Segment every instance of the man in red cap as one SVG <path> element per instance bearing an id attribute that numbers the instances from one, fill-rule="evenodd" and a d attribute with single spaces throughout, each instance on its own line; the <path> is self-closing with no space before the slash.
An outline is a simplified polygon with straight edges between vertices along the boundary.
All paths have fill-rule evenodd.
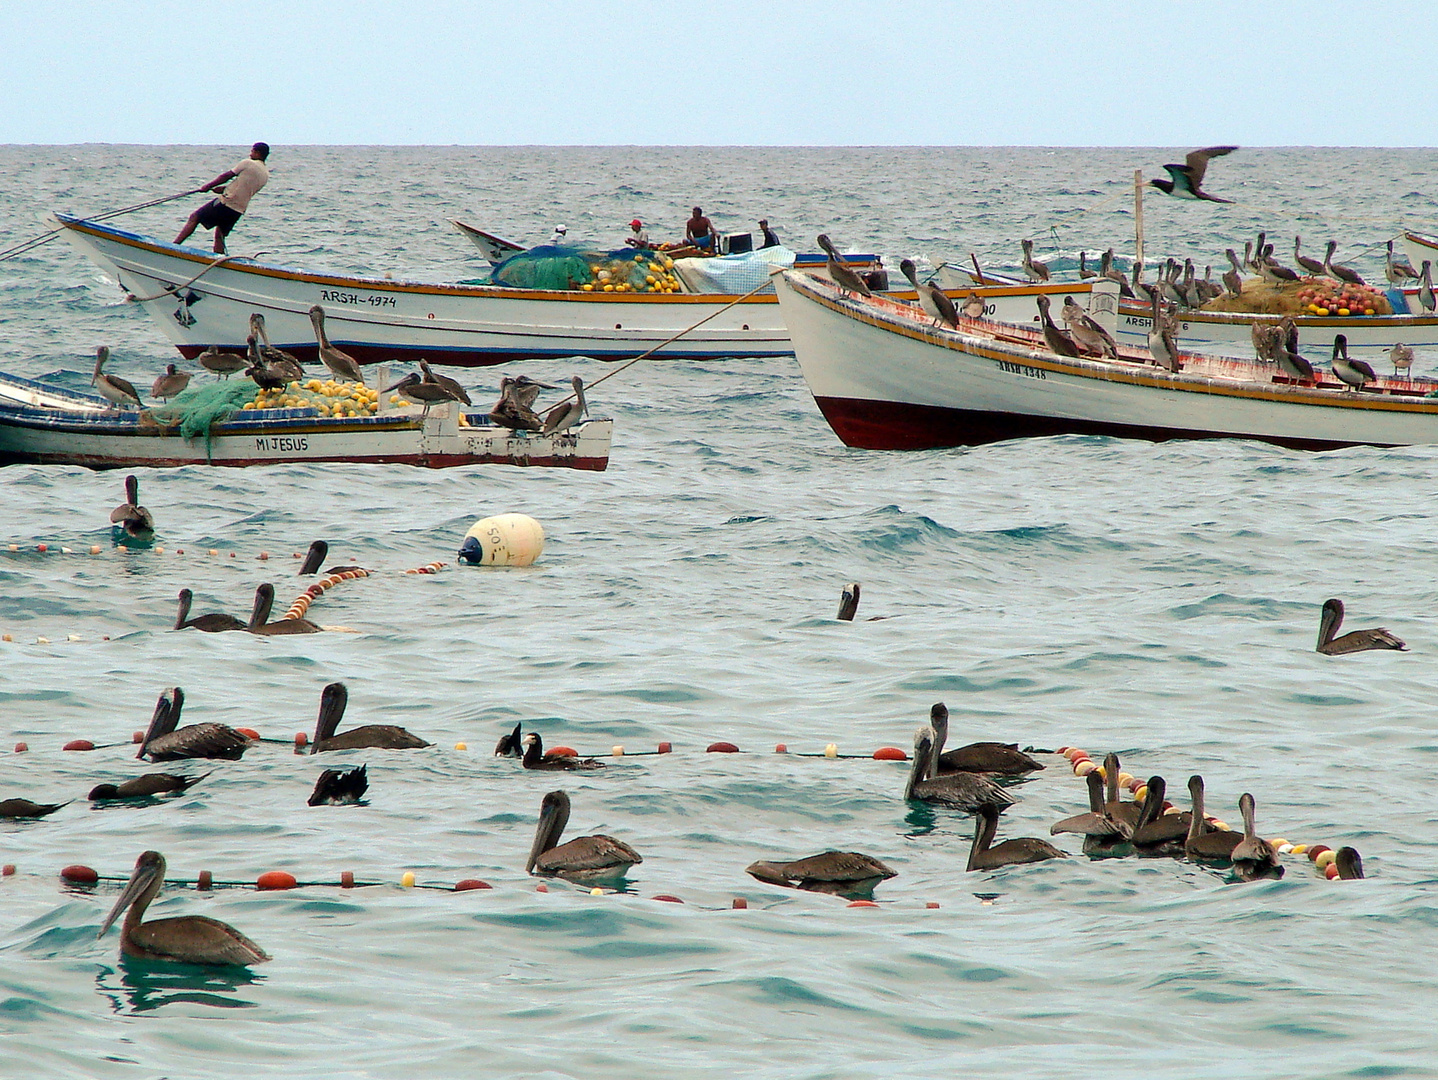
<path id="1" fill-rule="evenodd" d="M 641 220 L 636 218 L 630 224 L 633 235 L 625 240 L 626 245 L 649 251 L 653 247 Z"/>

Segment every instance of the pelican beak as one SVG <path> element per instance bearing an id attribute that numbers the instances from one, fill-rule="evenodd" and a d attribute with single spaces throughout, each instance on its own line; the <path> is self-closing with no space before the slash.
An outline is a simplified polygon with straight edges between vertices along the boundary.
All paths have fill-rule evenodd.
<path id="1" fill-rule="evenodd" d="M 118 916 L 143 893 L 155 883 L 157 877 L 161 872 L 161 864 L 147 858 L 153 853 L 147 852 L 140 856 L 129 881 L 105 919 L 97 934 L 97 939 L 103 937 Z"/>
<path id="2" fill-rule="evenodd" d="M 326 685 L 323 691 L 316 727 L 315 739 L 311 747 L 311 754 L 317 752 L 318 743 L 333 736 L 344 713 L 347 703 L 347 687 L 341 681 Z"/>
<path id="3" fill-rule="evenodd" d="M 137 759 L 142 759 L 146 753 L 150 741 L 169 730 L 167 723 L 171 711 L 173 707 L 173 694 L 172 689 L 166 689 L 158 699 L 150 723 L 142 740 L 140 749 L 136 756 Z"/>
<path id="4" fill-rule="evenodd" d="M 531 873 L 539 857 L 556 845 L 567 823 L 569 815 L 568 800 L 563 791 L 549 792 L 543 799 L 534 841 L 526 863 L 526 873 Z"/>

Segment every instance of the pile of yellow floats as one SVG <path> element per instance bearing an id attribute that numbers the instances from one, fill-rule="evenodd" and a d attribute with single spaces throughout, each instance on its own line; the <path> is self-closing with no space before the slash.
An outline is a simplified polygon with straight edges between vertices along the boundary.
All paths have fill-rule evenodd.
<path id="1" fill-rule="evenodd" d="M 594 262 L 590 265 L 595 280 L 579 285 L 580 291 L 615 293 L 671 293 L 680 291 L 680 284 L 673 272 L 674 260 L 655 251 L 648 257 L 611 260 L 607 262 Z"/>
<path id="2" fill-rule="evenodd" d="M 273 390 L 259 389 L 254 399 L 244 405 L 244 409 L 316 408 L 321 416 L 338 417 L 357 417 L 373 415 L 378 411 L 379 392 L 360 383 L 314 379 L 291 381 L 284 389 Z"/>

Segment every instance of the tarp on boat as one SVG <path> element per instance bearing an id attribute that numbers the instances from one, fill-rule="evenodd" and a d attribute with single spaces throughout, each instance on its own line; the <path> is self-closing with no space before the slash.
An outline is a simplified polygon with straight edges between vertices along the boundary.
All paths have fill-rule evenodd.
<path id="1" fill-rule="evenodd" d="M 768 282 L 770 269 L 775 266 L 793 267 L 796 257 L 795 252 L 783 246 L 775 246 L 748 253 L 710 258 L 691 258 L 675 260 L 674 269 L 689 292 L 704 294 L 711 293 L 742 295 Z"/>

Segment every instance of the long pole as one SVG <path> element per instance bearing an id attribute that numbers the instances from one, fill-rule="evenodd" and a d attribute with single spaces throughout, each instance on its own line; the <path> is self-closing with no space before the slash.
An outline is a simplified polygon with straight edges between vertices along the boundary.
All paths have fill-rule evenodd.
<path id="1" fill-rule="evenodd" d="M 95 214 L 81 219 L 85 221 L 100 221 L 136 211 L 156 206 L 201 192 L 203 189 L 198 188 L 176 194 L 148 201 L 143 203 Z M 62 225 L 16 246 L 0 251 L 0 262 L 24 253 L 47 242 L 65 230 Z"/>
<path id="2" fill-rule="evenodd" d="M 1144 259 L 1144 241 L 1143 202 L 1144 184 L 1142 170 L 1135 170 L 1134 176 L 1135 192 L 1135 263 L 1142 263 Z"/>

